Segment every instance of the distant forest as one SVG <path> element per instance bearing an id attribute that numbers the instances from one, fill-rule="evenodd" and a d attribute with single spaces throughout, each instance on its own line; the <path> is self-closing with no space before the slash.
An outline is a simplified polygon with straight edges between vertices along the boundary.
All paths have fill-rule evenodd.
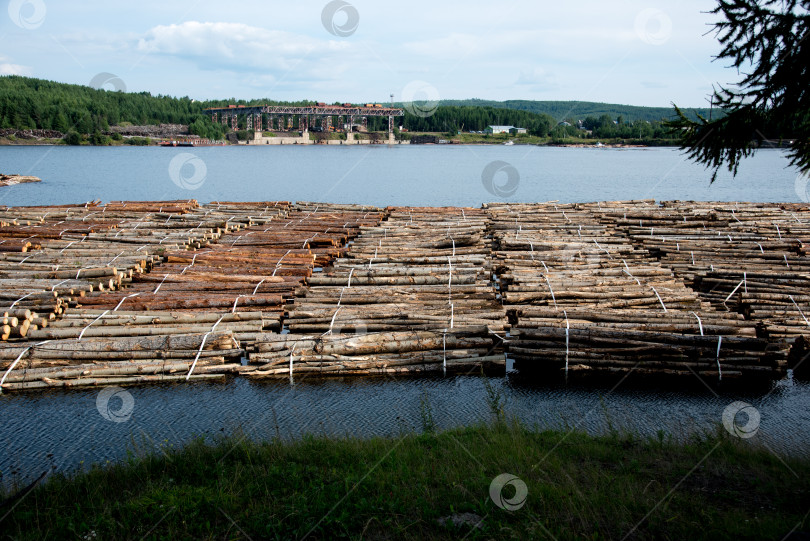
<path id="1" fill-rule="evenodd" d="M 187 97 L 155 96 L 147 92 L 129 93 L 95 89 L 90 87 L 17 76 L 1 76 L 0 81 L 0 129 L 35 129 L 54 130 L 68 135 L 66 141 L 77 142 L 87 135 L 94 144 L 103 144 L 111 126 L 130 125 L 187 124 L 191 133 L 211 139 L 220 139 L 231 129 L 213 121 L 202 112 L 207 108 L 235 105 L 308 105 L 315 101 L 282 102 L 269 100 L 215 100 L 197 101 Z M 425 117 L 407 113 L 396 123 L 409 131 L 453 133 L 484 130 L 488 125 L 508 125 L 526 128 L 531 135 L 560 139 L 589 136 L 600 138 L 662 139 L 671 137 L 660 121 L 673 115 L 670 109 L 599 104 L 586 102 L 558 102 L 462 100 L 442 102 L 433 113 Z M 386 130 L 387 118 L 369 117 L 370 130 Z M 708 110 L 687 110 L 707 115 Z M 562 122 L 567 119 L 571 125 Z"/>
<path id="2" fill-rule="evenodd" d="M 584 119 L 589 116 L 597 118 L 606 115 L 614 119 L 622 116 L 627 122 L 673 120 L 676 116 L 673 107 L 648 107 L 591 102 L 575 101 L 538 101 L 520 100 L 496 101 L 476 99 L 466 100 L 445 100 L 440 103 L 444 105 L 467 106 L 480 106 L 511 109 L 549 115 L 558 122 Z M 711 114 L 709 108 L 683 108 L 682 110 L 689 118 L 695 118 L 698 114 L 706 118 Z M 715 116 L 723 114 L 722 110 L 715 108 L 711 113 Z"/>

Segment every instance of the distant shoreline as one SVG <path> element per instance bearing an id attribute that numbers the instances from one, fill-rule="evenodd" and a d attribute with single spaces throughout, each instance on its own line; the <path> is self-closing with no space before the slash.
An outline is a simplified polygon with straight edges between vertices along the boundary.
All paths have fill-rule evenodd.
<path id="1" fill-rule="evenodd" d="M 296 142 L 285 145 L 238 144 L 183 146 L 168 146 L 156 144 L 142 145 L 119 144 L 103 145 L 92 145 L 88 144 L 78 145 L 68 145 L 54 141 L 14 141 L 0 140 L 0 147 L 24 147 L 53 146 L 83 148 L 81 147 L 106 148 L 135 148 L 154 147 L 177 148 L 189 148 L 218 147 L 222 148 L 239 147 L 295 146 Z M 573 148 L 649 149 L 658 147 L 677 148 L 677 144 L 646 145 L 642 144 L 618 143 L 604 143 L 600 145 L 588 143 L 558 143 L 548 142 L 544 143 L 522 142 L 515 141 L 513 146 L 527 146 Z M 430 146 L 461 146 L 465 145 L 484 146 L 510 146 L 500 142 L 463 142 L 412 144 L 406 145 L 419 147 Z M 297 143 L 297 146 L 335 146 L 321 143 L 313 143 L 305 144 Z M 378 143 L 370 143 L 371 145 L 388 146 L 386 140 Z"/>

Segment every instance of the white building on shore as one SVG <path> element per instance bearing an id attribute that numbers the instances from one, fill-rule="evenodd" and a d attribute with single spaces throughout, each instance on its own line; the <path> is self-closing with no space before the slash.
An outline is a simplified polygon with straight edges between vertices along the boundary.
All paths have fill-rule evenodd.
<path id="1" fill-rule="evenodd" d="M 503 133 L 510 134 L 527 134 L 527 128 L 520 128 L 512 126 L 492 125 L 485 128 L 485 133 L 490 134 L 499 134 Z"/>

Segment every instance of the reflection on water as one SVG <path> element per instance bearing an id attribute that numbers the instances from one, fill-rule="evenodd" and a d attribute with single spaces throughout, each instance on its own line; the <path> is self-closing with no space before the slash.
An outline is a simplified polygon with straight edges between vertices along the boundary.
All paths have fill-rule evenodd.
<path id="1" fill-rule="evenodd" d="M 298 438 L 306 434 L 361 437 L 394 436 L 405 431 L 421 431 L 420 403 L 428 400 L 436 425 L 442 429 L 490 421 L 486 381 L 478 375 L 413 379 L 346 379 L 287 381 L 253 381 L 238 377 L 219 383 L 198 383 L 126 388 L 135 401 L 131 417 L 122 423 L 104 419 L 97 408 L 98 389 L 0 395 L 0 425 L 3 435 L 0 453 L 0 469 L 7 484 L 14 478 L 31 479 L 48 469 L 66 470 L 125 457 L 128 451 L 154 451 L 157 445 L 178 446 L 196 436 L 213 437 L 241 432 L 253 440 Z M 502 397 L 507 415 L 535 428 L 576 429 L 599 435 L 614 429 L 654 436 L 661 430 L 678 439 L 708 430 L 717 430 L 725 407 L 738 399 L 754 405 L 761 413 L 760 429 L 751 441 L 763 443 L 780 454 L 807 454 L 810 437 L 810 384 L 789 378 L 764 389 L 709 388 L 696 381 L 680 381 L 677 388 L 641 381 L 624 381 L 618 385 L 529 381 L 512 372 L 506 377 L 487 380 Z M 111 410 L 120 409 L 120 403 L 110 402 Z"/>

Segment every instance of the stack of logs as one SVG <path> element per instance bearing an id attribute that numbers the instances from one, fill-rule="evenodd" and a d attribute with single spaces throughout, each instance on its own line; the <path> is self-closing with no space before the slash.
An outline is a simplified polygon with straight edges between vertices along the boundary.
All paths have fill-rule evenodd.
<path id="1" fill-rule="evenodd" d="M 500 282 L 505 305 L 514 324 L 508 348 L 518 367 L 547 368 L 586 372 L 633 372 L 639 374 L 696 374 L 717 378 L 781 372 L 786 368 L 787 346 L 757 337 L 756 326 L 737 313 L 717 311 L 674 275 L 671 270 L 655 261 L 647 250 L 634 247 L 624 236 L 613 233 L 601 219 L 602 205 L 495 205 L 490 207 Z M 646 203 L 625 203 L 631 209 Z"/>
<path id="2" fill-rule="evenodd" d="M 146 272 L 161 260 L 160 253 L 166 249 L 185 249 L 207 241 L 205 232 L 201 230 L 190 236 L 163 220 L 170 215 L 162 211 L 184 213 L 197 205 L 195 201 L 167 201 L 150 203 L 111 203 L 102 207 L 97 203 L 51 207 L 6 208 L 0 211 L 0 301 L 7 304 L 2 339 L 25 338 L 28 332 L 42 329 L 85 296 L 117 290 L 141 273 Z"/>
<path id="3" fill-rule="evenodd" d="M 250 377 L 273 378 L 310 376 L 377 375 L 395 375 L 433 372 L 454 373 L 484 370 L 503 372 L 504 356 L 493 352 L 493 341 L 487 334 L 486 327 L 463 327 L 444 331 L 388 331 L 369 333 L 330 333 L 314 335 L 267 334 L 255 343 L 249 356 L 252 370 L 241 372 Z"/>
<path id="4" fill-rule="evenodd" d="M 382 217 L 381 209 L 303 204 L 294 209 L 286 202 L 243 203 L 221 202 L 200 206 L 195 203 L 179 206 L 163 202 L 139 203 L 111 203 L 100 210 L 89 204 L 85 219 L 92 213 L 106 217 L 139 211 L 144 213 L 119 224 L 117 235 L 107 236 L 105 242 L 129 242 L 140 254 L 157 242 L 157 257 L 148 273 L 139 269 L 112 288 L 86 290 L 68 303 L 71 308 L 47 327 L 28 331 L 27 339 L 63 343 L 107 341 L 112 352 L 120 342 L 130 343 L 141 338 L 196 337 L 200 340 L 212 333 L 224 333 L 236 340 L 231 357 L 241 355 L 239 341 L 253 341 L 269 330 L 279 331 L 284 303 L 316 268 L 328 264 L 343 251 L 348 240 L 358 233 L 360 225 L 376 225 Z M 96 371 L 85 365 L 79 378 L 73 368 L 65 372 L 27 372 L 27 383 L 39 373 L 51 386 L 92 384 Z M 133 357 L 132 371 L 141 365 L 167 374 L 182 369 L 179 363 L 145 363 Z M 205 370 L 218 373 L 236 371 L 232 365 L 218 362 Z M 177 351 L 151 353 L 163 359 L 175 359 Z M 37 362 L 35 348 L 23 354 L 24 361 Z M 128 375 L 133 383 L 162 379 Z M 110 369 L 105 362 L 98 362 L 101 374 Z M 76 261 L 80 264 L 93 254 L 88 253 Z"/>
<path id="5" fill-rule="evenodd" d="M 666 202 L 656 207 L 619 210 L 604 214 L 635 246 L 642 246 L 719 310 L 742 313 L 749 320 L 762 323 L 761 336 L 793 340 L 808 334 L 810 323 L 806 317 L 810 311 L 810 260 L 807 256 L 810 239 L 810 212 L 807 205 L 796 204 L 708 203 Z"/>
<path id="6" fill-rule="evenodd" d="M 218 213 L 235 209 L 244 215 L 250 214 L 251 219 L 246 228 L 234 229 L 234 221 L 229 222 L 230 229 L 204 249 L 191 251 L 173 251 L 164 253 L 165 263 L 151 272 L 137 277 L 127 289 L 113 294 L 99 294 L 85 297 L 81 305 L 99 310 L 114 309 L 158 313 L 162 311 L 180 311 L 196 314 L 203 318 L 215 313 L 225 317 L 220 325 L 233 331 L 239 340 L 253 341 L 263 331 L 280 331 L 285 303 L 291 299 L 303 281 L 342 253 L 349 239 L 357 235 L 361 226 L 378 224 L 383 212 L 375 208 L 345 209 L 338 205 L 300 205 L 293 209 L 286 203 L 273 206 L 267 203 L 212 203 Z M 237 322 L 230 317 L 241 313 L 260 315 Z M 259 211 L 269 207 L 276 210 L 271 217 L 265 209 L 259 218 Z"/>
<path id="7" fill-rule="evenodd" d="M 396 372 L 416 372 L 435 369 L 439 359 L 443 371 L 449 362 L 453 370 L 473 371 L 504 366 L 504 355 L 496 353 L 506 326 L 503 309 L 491 284 L 490 240 L 486 238 L 487 215 L 480 209 L 461 208 L 391 208 L 389 218 L 377 226 L 364 227 L 344 257 L 338 259 L 327 273 L 313 275 L 308 281 L 308 287 L 290 308 L 286 322 L 292 334 L 283 340 L 278 359 L 290 353 L 293 344 L 301 341 L 298 351 L 303 363 L 310 357 L 320 362 L 320 335 L 331 344 L 361 340 L 376 350 L 373 373 Z M 424 331 L 425 340 L 419 340 L 420 350 L 405 349 L 400 357 L 388 350 L 387 341 L 409 340 Z M 257 351 L 249 356 L 251 364 L 267 365 L 266 347 L 259 342 Z M 339 370 L 324 364 L 323 372 L 351 372 L 356 369 L 344 363 Z M 277 367 L 273 370 L 258 369 L 254 375 L 278 375 L 285 371 Z M 475 337 L 475 349 L 460 338 Z M 371 360 L 365 357 L 359 360 L 365 371 Z M 371 353 L 374 349 L 364 349 L 363 354 Z M 350 364 L 354 359 L 340 359 Z"/>
<path id="8" fill-rule="evenodd" d="M 99 386 L 223 378 L 226 373 L 238 371 L 241 366 L 240 359 L 244 352 L 230 331 L 213 333 L 143 336 L 103 337 L 44 341 L 35 343 L 7 344 L 0 349 L 0 390 L 43 389 L 57 387 Z"/>
<path id="9" fill-rule="evenodd" d="M 810 332 L 810 263 L 805 252 L 810 233 L 810 214 L 806 205 L 791 205 L 638 201 L 582 204 L 490 205 L 486 208 L 377 208 L 352 205 L 276 202 L 199 204 L 192 200 L 0 208 L 0 340 L 0 389 L 30 389 L 82 385 L 105 385 L 217 377 L 233 372 L 254 377 L 504 371 L 503 343 L 519 369 L 548 368 L 584 373 L 697 374 L 714 378 L 781 374 L 806 354 Z"/>
<path id="10" fill-rule="evenodd" d="M 194 371 L 206 377 L 233 371 L 224 359 L 239 359 L 243 353 L 230 331 L 222 329 L 212 334 L 211 316 L 190 320 L 187 314 L 159 314 L 123 312 L 112 306 L 106 310 L 83 309 L 81 305 L 98 296 L 114 296 L 161 262 L 166 251 L 197 249 L 207 246 L 229 228 L 244 227 L 238 220 L 202 207 L 193 201 L 177 201 L 92 203 L 51 207 L 7 208 L 0 212 L 0 234 L 10 246 L 12 240 L 21 250 L 2 252 L 2 276 L 15 283 L 2 283 L 2 298 L 10 303 L 4 330 L 3 339 L 27 339 L 27 343 L 15 340 L 0 349 L 0 366 L 4 371 L 4 388 L 16 389 L 169 380 L 180 378 L 173 373 L 189 370 L 198 353 L 201 371 Z M 256 314 L 237 314 L 232 318 L 239 322 L 256 320 Z"/>

